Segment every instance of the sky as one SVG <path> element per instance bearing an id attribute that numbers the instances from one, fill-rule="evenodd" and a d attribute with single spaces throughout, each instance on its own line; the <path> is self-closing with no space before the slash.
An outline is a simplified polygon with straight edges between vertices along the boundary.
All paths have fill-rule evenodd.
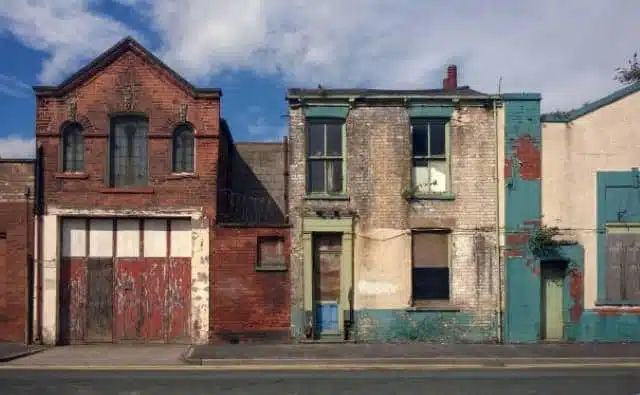
<path id="1" fill-rule="evenodd" d="M 622 66 L 640 47 L 640 1 L 634 0 L 314 0 L 0 0 L 0 135 L 0 157 L 28 157 L 34 154 L 35 101 L 31 85 L 56 85 L 125 36 L 134 37 L 197 87 L 220 87 L 223 91 L 222 117 L 227 118 L 236 141 L 280 140 L 286 133 L 286 88 L 296 87 L 361 88 L 412 89 L 440 88 L 447 64 L 458 64 L 459 83 L 490 94 L 500 92 L 540 92 L 544 111 L 569 110 L 606 95 L 621 86 L 613 79 L 616 67 Z"/>

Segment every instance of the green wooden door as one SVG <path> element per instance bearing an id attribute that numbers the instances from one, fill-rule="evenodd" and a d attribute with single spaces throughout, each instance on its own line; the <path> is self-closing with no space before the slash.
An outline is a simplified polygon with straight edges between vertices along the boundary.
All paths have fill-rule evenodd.
<path id="1" fill-rule="evenodd" d="M 564 270 L 556 267 L 543 268 L 542 283 L 542 319 L 543 323 L 542 330 L 542 336 L 544 340 L 551 341 L 559 341 L 563 339 L 563 330 L 564 326 L 563 313 L 563 296 Z"/>

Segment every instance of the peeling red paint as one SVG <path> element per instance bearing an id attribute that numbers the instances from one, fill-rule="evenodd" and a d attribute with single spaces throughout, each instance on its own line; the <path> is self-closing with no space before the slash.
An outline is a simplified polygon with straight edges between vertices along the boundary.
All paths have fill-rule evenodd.
<path id="1" fill-rule="evenodd" d="M 523 246 L 527 245 L 530 237 L 530 234 L 527 232 L 515 232 L 506 235 L 506 244 L 509 246 Z"/>
<path id="2" fill-rule="evenodd" d="M 522 179 L 530 181 L 535 180 L 540 180 L 541 176 L 541 154 L 539 149 L 533 139 L 530 135 L 523 135 L 515 140 L 513 144 L 515 156 L 519 162 L 518 171 L 519 174 Z"/>
<path id="3" fill-rule="evenodd" d="M 593 310 L 600 316 L 614 316 L 624 314 L 640 315 L 640 308 L 634 307 L 598 307 Z"/>
<path id="4" fill-rule="evenodd" d="M 118 266 L 116 287 L 116 332 L 117 340 L 135 340 L 162 341 L 183 340 L 189 336 L 190 276 L 190 258 L 179 259 L 173 258 L 141 258 L 137 259 L 118 259 Z"/>
<path id="5" fill-rule="evenodd" d="M 509 258 L 521 258 L 525 256 L 525 255 L 524 251 L 517 249 L 507 249 L 505 255 Z"/>
<path id="6" fill-rule="evenodd" d="M 511 178 L 512 176 L 512 172 L 513 162 L 511 158 L 507 158 L 505 159 L 504 168 L 504 178 L 507 179 Z"/>
<path id="7" fill-rule="evenodd" d="M 63 258 L 61 268 L 61 293 L 60 297 L 61 303 L 61 323 L 62 341 L 74 343 L 85 339 L 86 319 L 86 279 L 85 258 Z"/>
<path id="8" fill-rule="evenodd" d="M 583 304 L 583 290 L 584 276 L 582 272 L 575 270 L 570 272 L 570 296 L 572 303 L 569 309 L 571 322 L 577 323 L 580 319 L 584 309 Z"/>

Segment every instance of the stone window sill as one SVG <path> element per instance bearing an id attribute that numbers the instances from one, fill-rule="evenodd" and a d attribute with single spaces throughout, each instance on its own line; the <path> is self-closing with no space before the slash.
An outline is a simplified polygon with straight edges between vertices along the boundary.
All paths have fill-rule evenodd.
<path id="1" fill-rule="evenodd" d="M 198 178 L 196 174 L 194 173 L 172 173 L 166 177 L 167 180 L 171 180 L 190 179 L 194 179 Z"/>
<path id="2" fill-rule="evenodd" d="M 55 174 L 55 178 L 58 179 L 76 179 L 81 180 L 88 179 L 89 177 L 88 173 L 84 172 L 59 172 Z"/>
<path id="3" fill-rule="evenodd" d="M 417 200 L 455 200 L 455 195 L 451 193 L 447 193 L 443 194 L 417 194 L 408 199 L 411 201 L 412 200 L 416 201 Z"/>
<path id="4" fill-rule="evenodd" d="M 257 272 L 285 272 L 289 269 L 284 264 L 280 266 L 273 265 L 269 266 L 257 266 L 256 269 Z"/>
<path id="5" fill-rule="evenodd" d="M 303 200 L 331 200 L 346 201 L 350 199 L 349 196 L 345 195 L 338 195 L 318 194 L 314 194 L 310 195 L 306 195 Z"/>
<path id="6" fill-rule="evenodd" d="M 155 190 L 151 187 L 106 187 L 101 189 L 101 193 L 114 194 L 153 194 Z"/>
<path id="7" fill-rule="evenodd" d="M 418 302 L 414 302 L 413 305 L 406 308 L 406 311 L 411 312 L 426 312 L 430 311 L 439 312 L 459 312 L 461 308 L 457 306 L 445 301 L 442 302 L 438 301 L 420 301 Z"/>

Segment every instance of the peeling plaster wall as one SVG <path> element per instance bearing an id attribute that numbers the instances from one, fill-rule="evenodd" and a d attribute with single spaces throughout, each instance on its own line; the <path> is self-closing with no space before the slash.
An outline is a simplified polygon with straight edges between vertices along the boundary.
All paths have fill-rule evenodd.
<path id="1" fill-rule="evenodd" d="M 291 276 L 292 286 L 292 332 L 295 337 L 303 337 L 304 251 L 302 238 L 303 217 L 314 217 L 317 210 L 337 211 L 344 217 L 355 211 L 354 230 L 354 336 L 359 340 L 383 340 L 390 341 L 402 339 L 436 341 L 491 341 L 497 337 L 498 294 L 499 290 L 497 257 L 498 189 L 496 185 L 499 166 L 496 136 L 496 120 L 492 109 L 480 106 L 462 105 L 453 110 L 450 141 L 453 196 L 448 198 L 407 202 L 402 195 L 402 190 L 410 185 L 410 120 L 406 106 L 358 106 L 350 109 L 346 121 L 347 200 L 305 199 L 305 118 L 302 108 L 290 108 L 290 143 L 291 151 L 289 188 L 292 229 Z M 452 232 L 451 238 L 452 302 L 455 311 L 414 311 L 411 307 L 411 241 L 410 232 L 411 228 L 449 228 Z M 427 329 L 414 331 L 415 327 Z"/>
<path id="2" fill-rule="evenodd" d="M 60 264 L 59 259 L 62 251 L 60 219 L 64 217 L 123 218 L 129 217 L 160 218 L 191 217 L 191 283 L 190 334 L 192 343 L 197 344 L 208 343 L 209 313 L 209 219 L 202 214 L 202 210 L 194 209 L 169 210 L 161 209 L 156 211 L 150 210 L 111 210 L 59 209 L 49 206 L 48 213 L 42 219 L 42 228 L 43 302 L 42 310 L 43 344 L 55 345 L 59 339 L 59 305 L 58 301 Z"/>
<path id="3" fill-rule="evenodd" d="M 594 308 L 597 295 L 597 194 L 596 175 L 598 171 L 629 170 L 640 165 L 638 160 L 640 120 L 638 113 L 640 106 L 640 93 L 635 93 L 568 123 L 544 123 L 542 131 L 543 144 L 542 159 L 542 204 L 544 223 L 566 229 L 566 236 L 575 240 L 584 247 L 584 301 L 586 309 Z"/>

